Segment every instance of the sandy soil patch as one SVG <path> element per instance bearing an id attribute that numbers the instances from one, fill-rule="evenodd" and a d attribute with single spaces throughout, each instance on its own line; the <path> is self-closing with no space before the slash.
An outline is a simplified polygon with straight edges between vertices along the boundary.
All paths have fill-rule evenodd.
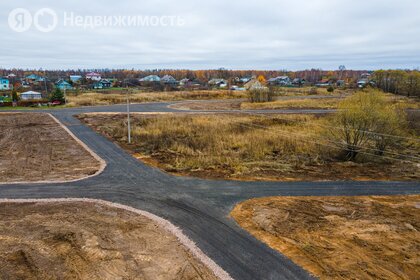
<path id="1" fill-rule="evenodd" d="M 295 197 L 274 197 L 249 200 L 237 205 L 231 214 L 240 225 L 256 237 L 287 256 L 310 272 L 322 279 L 420 279 L 420 195 L 415 196 L 377 197 L 315 197 L 311 198 Z"/>
<path id="2" fill-rule="evenodd" d="M 90 153 L 84 148 L 62 127 L 48 114 L 36 113 L 26 113 L 22 114 L 8 113 L 0 114 L 0 183 L 15 182 L 56 181 L 66 181 L 78 179 L 95 174 L 103 165 Z"/>
<path id="3" fill-rule="evenodd" d="M 185 279 L 217 279 L 213 272 L 193 256 L 191 252 L 180 243 L 178 239 L 155 222 L 143 216 L 124 210 L 95 203 L 81 202 L 64 202 L 52 203 L 39 202 L 35 203 L 0 203 L 0 274 L 3 279 Z"/>

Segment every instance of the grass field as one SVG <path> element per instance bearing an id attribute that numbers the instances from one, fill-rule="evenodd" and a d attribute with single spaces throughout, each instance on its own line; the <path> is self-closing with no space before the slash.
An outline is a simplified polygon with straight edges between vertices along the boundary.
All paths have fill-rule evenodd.
<path id="1" fill-rule="evenodd" d="M 332 96 L 332 98 L 306 99 L 297 99 L 277 100 L 270 102 L 261 103 L 257 103 L 243 102 L 241 105 L 241 109 L 333 109 L 337 108 L 342 99 Z M 420 109 L 420 100 L 403 97 L 390 94 L 386 94 L 387 98 L 391 101 L 392 104 L 397 104 L 405 108 L 410 109 Z"/>
<path id="2" fill-rule="evenodd" d="M 275 87 L 274 90 L 275 94 L 281 96 L 298 96 L 319 95 L 339 96 L 341 95 L 350 94 L 355 91 L 352 89 L 336 89 L 332 92 L 328 92 L 327 88 L 323 87 L 314 87 L 307 86 L 303 87 Z"/>
<path id="3" fill-rule="evenodd" d="M 207 91 L 195 91 L 173 92 L 140 92 L 136 91 L 130 92 L 130 97 L 131 103 L 155 102 L 162 101 L 194 100 L 222 99 L 243 98 L 247 96 L 244 92 L 209 90 Z M 122 89 L 121 93 L 85 93 L 77 95 L 70 95 L 67 97 L 68 103 L 67 105 L 72 107 L 77 106 L 85 106 L 108 105 L 126 103 L 127 99 L 127 94 Z"/>
<path id="4" fill-rule="evenodd" d="M 131 103 L 157 102 L 191 100 L 211 100 L 216 99 L 223 100 L 247 98 L 247 93 L 242 91 L 214 90 L 181 91 L 165 92 L 146 92 L 130 88 L 129 93 Z M 51 108 L 58 109 L 65 107 L 94 106 L 109 105 L 127 103 L 127 90 L 123 88 L 114 88 L 112 89 L 106 89 L 99 91 L 86 92 L 77 94 L 74 92 L 69 91 L 66 96 L 67 104 L 64 106 L 57 106 Z M 276 95 L 281 96 L 303 96 L 310 95 L 310 88 L 278 88 L 276 91 Z M 337 91 L 334 93 L 329 93 L 324 89 L 317 89 L 317 94 L 337 96 L 346 92 L 343 91 Z M 17 107 L 13 108 L 9 107 L 5 108 L 0 107 L 0 109 L 16 109 L 31 109 L 35 110 L 40 108 L 46 109 L 42 107 Z"/>
<path id="5" fill-rule="evenodd" d="M 269 246 L 290 258 L 296 263 L 321 279 L 418 279 L 420 274 L 420 196 L 367 197 L 273 197 L 253 199 L 238 204 L 231 213 L 232 217 L 246 230 Z"/>
<path id="6" fill-rule="evenodd" d="M 290 108 L 297 109 L 335 109 L 338 105 L 341 100 L 337 98 L 326 98 L 324 99 L 302 99 L 280 100 L 276 100 L 271 102 L 261 103 L 255 103 L 245 102 L 241 104 L 241 109 L 292 109 Z"/>
<path id="7" fill-rule="evenodd" d="M 124 115 L 98 115 L 88 114 L 80 116 L 83 121 L 121 145 L 142 160 L 175 174 L 196 176 L 208 178 L 222 178 L 246 180 L 281 180 L 285 181 L 302 180 L 405 180 L 420 179 L 419 167 L 411 163 L 402 164 L 398 161 L 391 161 L 372 155 L 362 154 L 356 162 L 346 162 L 339 159 L 339 151 L 325 140 L 324 130 L 325 118 L 308 115 L 281 115 L 268 118 L 248 115 L 187 115 L 135 116 L 132 121 L 133 145 L 127 145 L 126 119 Z"/>

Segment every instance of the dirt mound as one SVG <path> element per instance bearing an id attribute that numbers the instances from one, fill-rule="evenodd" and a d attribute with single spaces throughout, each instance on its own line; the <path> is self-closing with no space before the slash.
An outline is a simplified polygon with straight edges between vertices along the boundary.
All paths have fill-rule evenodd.
<path id="1" fill-rule="evenodd" d="M 47 181 L 64 181 L 82 178 L 96 173 L 100 168 L 100 163 L 86 150 L 79 144 L 56 122 L 47 114 L 37 113 L 11 114 L 0 114 L 0 183 L 8 182 Z"/>
<path id="2" fill-rule="evenodd" d="M 180 243 L 176 237 L 162 229 L 155 222 L 134 213 L 97 204 L 77 202 L 62 202 L 58 203 L 26 203 L 22 204 L 10 203 L 0 203 L 0 278 L 5 279 L 151 279 L 217 279 L 211 271 L 199 261 L 195 259 L 187 249 Z"/>
<path id="3" fill-rule="evenodd" d="M 399 196 L 397 197 L 325 197 L 303 198 L 278 197 L 255 199 L 241 203 L 232 211 L 232 215 L 241 226 L 274 249 L 278 250 L 306 269 L 322 279 L 420 279 L 420 211 L 419 207 L 420 196 Z"/>

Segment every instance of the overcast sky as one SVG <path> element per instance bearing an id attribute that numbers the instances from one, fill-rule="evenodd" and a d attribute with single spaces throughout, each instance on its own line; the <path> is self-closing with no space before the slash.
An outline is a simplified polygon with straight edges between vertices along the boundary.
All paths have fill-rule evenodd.
<path id="1" fill-rule="evenodd" d="M 420 0 L 260 0 L 256 1 L 218 0 L 209 1 L 189 0 L 155 0 L 151 1 L 125 0 L 114 1 L 106 0 L 83 0 L 61 1 L 44 0 L 32 1 L 2 1 L 0 12 L 0 67 L 59 69 L 96 68 L 123 68 L 148 69 L 157 68 L 210 69 L 223 67 L 229 69 L 282 69 L 295 70 L 311 68 L 334 69 L 343 64 L 349 69 L 420 68 Z M 64 13 L 72 13 L 76 16 L 143 16 L 177 16 L 186 21 L 184 25 L 150 27 L 144 26 L 121 27 L 117 26 L 95 26 L 95 28 L 65 25 Z M 24 32 L 16 32 L 9 27 L 9 13 L 16 8 L 26 8 L 33 16 L 40 8 L 51 8 L 57 13 L 57 27 L 51 32 L 43 33 L 34 26 Z M 38 21 L 46 26 L 52 21 L 52 16 L 45 15 Z"/>

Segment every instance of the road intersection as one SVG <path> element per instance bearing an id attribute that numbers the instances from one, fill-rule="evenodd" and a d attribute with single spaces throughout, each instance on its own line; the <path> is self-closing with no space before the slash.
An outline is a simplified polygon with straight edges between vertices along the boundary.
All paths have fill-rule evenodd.
<path id="1" fill-rule="evenodd" d="M 38 183 L 6 185 L 0 186 L 0 198 L 17 199 L 68 198 L 84 198 L 99 199 L 125 205 L 150 212 L 167 220 L 181 228 L 186 235 L 195 242 L 197 246 L 235 279 L 311 279 L 312 276 L 287 258 L 259 241 L 242 229 L 229 217 L 229 213 L 236 203 L 252 198 L 270 196 L 339 196 L 420 194 L 420 182 L 245 182 L 218 180 L 209 180 L 172 176 L 137 160 L 115 144 L 81 123 L 74 115 L 83 113 L 104 112 L 125 112 L 125 105 L 115 105 L 114 106 L 86 107 L 44 111 L 52 114 L 78 138 L 105 161 L 107 165 L 101 174 L 81 181 L 65 183 L 37 184 Z M 132 104 L 131 112 L 184 112 L 167 107 L 174 103 L 148 103 L 146 104 Z M 291 110 L 280 110 L 279 113 L 295 113 Z M 322 109 L 319 113 L 326 113 Z"/>

